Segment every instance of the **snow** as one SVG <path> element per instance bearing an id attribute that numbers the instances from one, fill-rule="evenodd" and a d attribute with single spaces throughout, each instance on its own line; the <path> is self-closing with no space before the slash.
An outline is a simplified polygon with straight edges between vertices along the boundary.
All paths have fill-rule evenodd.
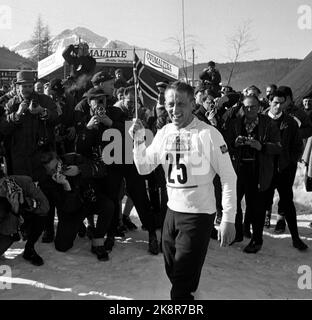
<path id="1" fill-rule="evenodd" d="M 15 243 L 0 260 L 0 265 L 9 265 L 12 270 L 12 290 L 0 290 L 0 300 L 5 299 L 109 299 L 113 300 L 126 299 L 135 299 L 150 300 L 169 299 L 170 285 L 165 273 L 162 253 L 156 256 L 151 255 L 147 252 L 148 240 L 147 232 L 140 229 L 127 233 L 124 239 L 118 238 L 110 257 L 110 261 L 100 263 L 90 251 L 90 241 L 86 238 L 77 238 L 74 245 L 73 249 L 66 253 L 57 252 L 52 244 L 37 243 L 37 250 L 41 255 L 46 263 L 40 267 L 33 266 L 21 258 L 24 246 L 23 242 Z M 221 248 L 216 240 L 211 240 L 205 263 L 202 272 L 197 298 L 202 299 L 312 299 L 312 290 L 302 290 L 298 288 L 298 268 L 302 265 L 312 266 L 312 260 L 311 249 L 305 252 L 300 252 L 293 247 L 288 230 L 285 234 L 275 235 L 273 231 L 276 218 L 276 214 L 272 214 L 272 227 L 264 231 L 264 244 L 262 250 L 255 255 L 244 254 L 242 250 L 249 240 L 247 239 L 230 247 Z M 296 207 L 300 209 L 298 216 L 299 231 L 303 240 L 312 248 L 312 228 L 308 227 L 312 219 L 310 212 L 310 202 L 311 194 L 305 192 L 302 188 L 302 172 L 300 168 L 295 185 L 295 199 L 301 199 L 301 203 L 296 203 Z M 134 209 L 131 214 L 132 219 L 139 227 L 140 223 Z"/>

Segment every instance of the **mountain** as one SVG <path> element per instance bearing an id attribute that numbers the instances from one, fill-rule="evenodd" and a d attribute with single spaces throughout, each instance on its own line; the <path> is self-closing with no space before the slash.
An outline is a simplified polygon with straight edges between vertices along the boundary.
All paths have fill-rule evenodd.
<path id="1" fill-rule="evenodd" d="M 238 62 L 235 67 L 231 82 L 231 86 L 236 90 L 242 90 L 248 86 L 253 84 L 260 88 L 262 91 L 265 90 L 266 85 L 273 83 L 277 83 L 300 64 L 302 60 L 294 59 L 269 59 L 267 60 Z M 222 78 L 222 83 L 226 86 L 228 79 L 232 65 L 231 63 L 217 63 L 216 68 L 220 71 Z M 194 66 L 194 80 L 199 79 L 199 74 L 207 67 L 207 63 L 202 63 Z M 192 78 L 192 67 L 188 67 L 187 70 L 188 74 L 188 78 Z"/>
<path id="2" fill-rule="evenodd" d="M 62 32 L 56 36 L 51 38 L 52 48 L 53 53 L 59 49 L 57 48 L 63 48 L 69 45 L 69 44 L 78 43 L 79 39 L 84 42 L 88 43 L 90 47 L 117 49 L 122 48 L 133 48 L 134 46 L 127 43 L 122 41 L 116 40 L 110 40 L 105 37 L 99 35 L 86 28 L 82 27 L 78 27 L 72 30 L 67 29 Z M 31 55 L 34 48 L 30 40 L 18 43 L 10 48 L 11 50 L 16 52 L 24 57 L 29 58 Z M 152 52 L 164 59 L 175 65 L 180 66 L 182 65 L 182 59 L 173 55 L 168 54 L 164 53 L 158 52 L 148 49 Z M 146 49 L 148 48 L 140 48 L 135 46 L 138 49 Z"/>
<path id="3" fill-rule="evenodd" d="M 0 47 L 0 69 L 34 69 L 36 68 L 34 64 L 32 62 L 16 53 L 9 50 L 8 48 L 4 47 Z"/>

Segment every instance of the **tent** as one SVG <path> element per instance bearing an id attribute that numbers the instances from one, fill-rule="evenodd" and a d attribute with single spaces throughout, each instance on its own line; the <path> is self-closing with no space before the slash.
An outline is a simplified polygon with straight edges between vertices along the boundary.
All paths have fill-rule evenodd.
<path id="1" fill-rule="evenodd" d="M 283 85 L 291 87 L 293 93 L 295 104 L 297 105 L 301 104 L 302 100 L 304 96 L 312 94 L 312 52 L 310 52 L 299 65 L 278 82 L 278 86 Z"/>

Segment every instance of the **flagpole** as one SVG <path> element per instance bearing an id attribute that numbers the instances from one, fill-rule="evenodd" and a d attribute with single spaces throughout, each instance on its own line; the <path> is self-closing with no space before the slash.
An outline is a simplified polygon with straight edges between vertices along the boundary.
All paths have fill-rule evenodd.
<path id="1" fill-rule="evenodd" d="M 137 93 L 137 72 L 135 58 L 135 46 L 133 49 L 133 75 L 134 79 L 135 95 L 135 118 L 138 119 L 138 110 Z"/>

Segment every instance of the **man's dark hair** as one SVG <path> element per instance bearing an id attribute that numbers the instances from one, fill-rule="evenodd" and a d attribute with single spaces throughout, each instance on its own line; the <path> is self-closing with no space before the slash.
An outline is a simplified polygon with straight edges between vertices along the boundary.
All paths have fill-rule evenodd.
<path id="1" fill-rule="evenodd" d="M 286 98 L 288 97 L 292 98 L 290 99 L 293 100 L 293 96 L 292 89 L 290 87 L 286 86 L 281 86 L 276 90 L 283 92 L 285 94 Z"/>
<path id="2" fill-rule="evenodd" d="M 134 96 L 135 92 L 135 87 L 133 86 L 128 86 L 130 87 L 126 87 L 124 90 L 124 96 L 127 96 L 129 94 L 133 94 Z"/>
<path id="3" fill-rule="evenodd" d="M 278 89 L 279 90 L 274 91 L 271 95 L 271 100 L 270 100 L 271 102 L 274 98 L 275 97 L 284 98 L 286 101 L 287 97 L 287 94 L 285 92 Z"/>
<path id="4" fill-rule="evenodd" d="M 193 100 L 194 98 L 194 90 L 192 86 L 184 82 L 180 81 L 176 81 L 171 84 L 170 83 L 166 89 L 165 94 L 170 90 L 174 90 L 178 92 L 186 92 L 190 99 Z"/>

